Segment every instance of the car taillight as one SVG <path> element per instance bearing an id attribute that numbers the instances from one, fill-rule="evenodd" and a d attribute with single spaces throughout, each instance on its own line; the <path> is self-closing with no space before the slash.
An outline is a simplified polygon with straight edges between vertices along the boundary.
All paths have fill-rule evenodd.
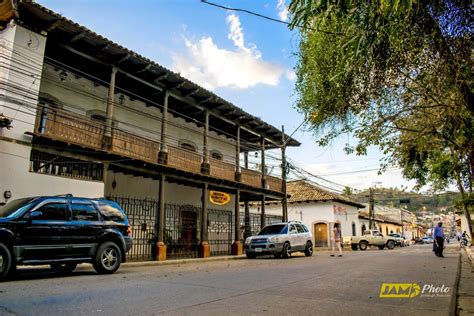
<path id="1" fill-rule="evenodd" d="M 127 227 L 127 236 L 131 236 L 132 231 L 131 228 L 130 223 Z"/>

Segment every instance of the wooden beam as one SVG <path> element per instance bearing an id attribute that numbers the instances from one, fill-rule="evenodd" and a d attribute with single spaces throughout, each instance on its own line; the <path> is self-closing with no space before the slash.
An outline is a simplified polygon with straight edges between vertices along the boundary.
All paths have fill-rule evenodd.
<path id="1" fill-rule="evenodd" d="M 146 71 L 150 69 L 152 65 L 151 64 L 147 64 L 145 67 L 137 71 L 136 74 L 138 74 Z"/>
<path id="2" fill-rule="evenodd" d="M 62 21 L 59 19 L 50 24 L 46 30 L 47 33 L 48 31 L 48 33 L 55 29 L 60 23 Z"/>
<path id="3" fill-rule="evenodd" d="M 69 41 L 71 43 L 73 43 L 85 37 L 86 33 L 86 32 L 83 31 L 73 36 Z"/>
<path id="4" fill-rule="evenodd" d="M 129 59 L 131 56 L 131 55 L 127 53 L 127 54 L 115 63 L 118 65 Z"/>

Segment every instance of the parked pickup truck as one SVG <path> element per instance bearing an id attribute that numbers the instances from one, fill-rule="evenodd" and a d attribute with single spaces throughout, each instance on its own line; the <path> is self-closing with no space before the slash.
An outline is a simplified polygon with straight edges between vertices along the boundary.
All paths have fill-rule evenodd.
<path id="1" fill-rule="evenodd" d="M 377 230 L 366 230 L 362 236 L 358 236 L 344 237 L 342 242 L 346 245 L 351 245 L 352 250 L 366 250 L 368 246 L 378 246 L 381 250 L 385 248 L 385 245 L 389 249 L 393 249 L 396 244 L 396 238 L 389 236 L 385 237 Z"/>

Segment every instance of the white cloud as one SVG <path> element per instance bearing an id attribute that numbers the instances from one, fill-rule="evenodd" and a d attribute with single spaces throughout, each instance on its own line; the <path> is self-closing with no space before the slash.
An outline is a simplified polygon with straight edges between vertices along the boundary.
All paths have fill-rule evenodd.
<path id="1" fill-rule="evenodd" d="M 285 3 L 285 0 L 278 0 L 277 6 L 278 14 L 279 18 L 283 21 L 288 21 L 288 14 L 289 16 L 288 8 Z"/>
<path id="2" fill-rule="evenodd" d="M 290 80 L 294 80 L 294 73 L 290 70 L 280 65 L 268 62 L 262 59 L 262 54 L 254 44 L 246 44 L 243 30 L 238 16 L 234 14 L 230 14 L 226 19 L 229 26 L 229 30 L 228 37 L 234 45 L 235 49 L 231 50 L 220 48 L 214 41 L 212 37 L 207 36 L 195 41 L 185 38 L 186 54 L 176 54 L 172 56 L 173 60 L 172 69 L 210 90 L 221 87 L 228 87 L 238 89 L 245 89 L 260 84 L 274 86 L 278 85 L 282 76 L 286 76 Z"/>

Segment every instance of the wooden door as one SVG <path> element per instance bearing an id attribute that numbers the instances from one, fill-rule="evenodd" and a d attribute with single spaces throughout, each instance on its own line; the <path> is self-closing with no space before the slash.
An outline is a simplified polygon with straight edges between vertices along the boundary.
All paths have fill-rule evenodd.
<path id="1" fill-rule="evenodd" d="M 325 223 L 318 223 L 314 225 L 314 230 L 315 246 L 318 247 L 328 247 L 327 236 L 327 224 Z"/>

